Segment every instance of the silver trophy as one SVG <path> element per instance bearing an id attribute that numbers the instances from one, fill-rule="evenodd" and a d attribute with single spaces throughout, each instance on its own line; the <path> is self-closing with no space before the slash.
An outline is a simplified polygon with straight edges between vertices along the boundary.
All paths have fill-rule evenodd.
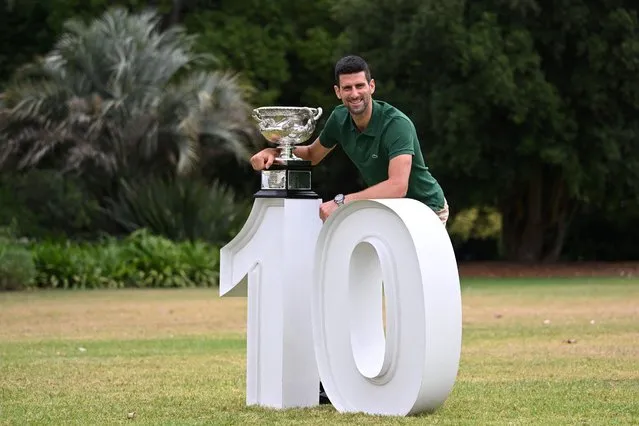
<path id="1" fill-rule="evenodd" d="M 318 120 L 322 114 L 322 108 L 269 106 L 254 109 L 252 116 L 257 123 L 260 131 L 267 141 L 273 144 L 277 144 L 280 152 L 272 166 L 267 170 L 262 170 L 261 189 L 255 197 L 311 198 L 319 197 L 311 189 L 311 162 L 300 158 L 294 155 L 293 151 L 296 145 L 306 142 L 312 136 Z"/>
<path id="2" fill-rule="evenodd" d="M 307 141 L 313 133 L 317 122 L 322 114 L 322 108 L 294 107 L 279 107 L 278 106 L 257 108 L 253 110 L 253 117 L 257 122 L 261 133 L 269 142 L 278 144 L 281 151 L 278 159 L 280 163 L 286 163 L 289 161 L 301 161 L 293 153 L 294 146 Z"/>

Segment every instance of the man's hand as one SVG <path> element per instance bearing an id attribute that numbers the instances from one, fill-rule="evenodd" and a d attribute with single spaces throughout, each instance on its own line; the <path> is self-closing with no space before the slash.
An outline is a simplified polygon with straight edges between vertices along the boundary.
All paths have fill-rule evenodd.
<path id="1" fill-rule="evenodd" d="M 279 153 L 276 148 L 265 148 L 265 149 L 257 153 L 251 157 L 250 162 L 254 170 L 259 171 L 267 169 L 272 165 L 276 158 Z"/>
<path id="2" fill-rule="evenodd" d="M 337 203 L 336 203 L 332 200 L 331 200 L 321 204 L 320 209 L 320 217 L 323 222 L 325 222 L 329 215 L 333 213 L 338 207 Z"/>

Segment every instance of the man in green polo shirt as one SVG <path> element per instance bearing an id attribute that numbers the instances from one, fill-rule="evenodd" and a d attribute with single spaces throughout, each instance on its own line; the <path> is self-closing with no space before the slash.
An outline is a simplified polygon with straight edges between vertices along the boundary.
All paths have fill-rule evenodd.
<path id="1" fill-rule="evenodd" d="M 368 65 L 361 57 L 348 56 L 339 60 L 335 67 L 335 94 L 343 102 L 333 110 L 319 136 L 311 145 L 295 147 L 294 154 L 302 159 L 311 161 L 313 165 L 317 164 L 333 149 L 339 145 L 358 169 L 368 187 L 357 193 L 336 195 L 333 200 L 323 203 L 320 208 L 320 217 L 324 220 L 342 204 L 361 199 L 398 198 L 408 197 L 422 202 L 433 210 L 445 225 L 448 218 L 448 205 L 442 189 L 425 164 L 415 128 L 411 120 L 399 110 L 387 103 L 371 99 L 375 89 L 375 81 L 371 77 Z M 268 169 L 279 152 L 274 148 L 267 148 L 254 155 L 251 159 L 252 167 L 256 170 Z"/>

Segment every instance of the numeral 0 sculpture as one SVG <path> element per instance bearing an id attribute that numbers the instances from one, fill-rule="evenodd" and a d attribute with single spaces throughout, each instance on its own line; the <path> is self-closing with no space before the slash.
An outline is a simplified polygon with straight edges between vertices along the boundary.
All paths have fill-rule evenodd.
<path id="1" fill-rule="evenodd" d="M 323 224 L 319 218 L 320 198 L 294 198 L 258 197 L 245 225 L 235 238 L 221 250 L 220 296 L 248 296 L 246 404 L 277 408 L 317 406 L 320 379 L 336 411 L 405 416 L 434 410 L 444 403 L 451 391 L 457 375 L 461 350 L 462 324 L 461 297 L 456 259 L 447 231 L 433 211 L 418 201 L 407 199 L 368 200 L 352 202 L 342 206 Z M 386 306 L 386 320 L 382 314 L 382 301 Z"/>

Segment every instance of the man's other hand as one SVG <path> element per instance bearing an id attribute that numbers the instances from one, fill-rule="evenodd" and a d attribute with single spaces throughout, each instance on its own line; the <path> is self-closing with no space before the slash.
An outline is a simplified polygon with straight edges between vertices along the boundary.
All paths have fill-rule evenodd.
<path id="1" fill-rule="evenodd" d="M 257 153 L 251 157 L 250 162 L 254 170 L 259 171 L 267 169 L 272 165 L 276 158 L 279 153 L 276 148 L 265 148 L 265 149 Z"/>
<path id="2" fill-rule="evenodd" d="M 338 207 L 337 203 L 334 203 L 336 202 L 332 200 L 322 203 L 320 207 L 320 217 L 323 222 L 327 221 L 326 220 Z"/>

